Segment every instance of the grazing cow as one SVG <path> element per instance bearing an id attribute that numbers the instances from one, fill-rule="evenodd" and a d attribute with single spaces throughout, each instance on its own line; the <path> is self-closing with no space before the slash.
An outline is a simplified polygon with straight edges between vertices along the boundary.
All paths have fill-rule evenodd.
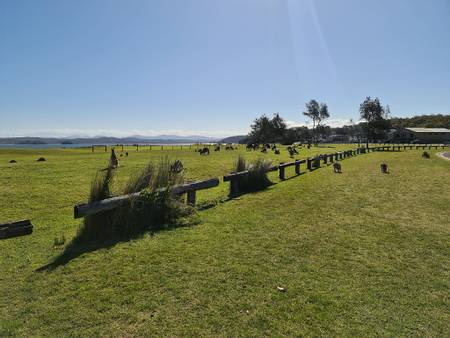
<path id="1" fill-rule="evenodd" d="M 294 157 L 294 155 L 298 155 L 299 154 L 298 151 L 294 148 L 296 147 L 288 146 L 287 149 L 290 155 L 290 157 Z"/>
<path id="2" fill-rule="evenodd" d="M 128 152 L 126 152 L 125 154 L 126 158 L 128 156 Z"/>
<path id="3" fill-rule="evenodd" d="M 118 167 L 119 166 L 119 162 L 115 153 L 114 148 L 111 148 L 111 153 L 110 164 L 112 169 L 114 169 Z"/>
<path id="4" fill-rule="evenodd" d="M 279 155 L 280 154 L 280 150 L 275 148 L 274 150 L 274 154 Z"/>
<path id="5" fill-rule="evenodd" d="M 227 144 L 225 148 L 225 150 L 234 150 L 234 146 L 233 148 L 232 144 Z"/>
<path id="6" fill-rule="evenodd" d="M 203 148 L 199 150 L 200 155 L 209 155 L 210 152 L 208 148 L 206 147 Z"/>
<path id="7" fill-rule="evenodd" d="M 255 143 L 253 144 L 247 144 L 246 149 L 247 150 L 255 150 L 259 149 L 259 144 Z"/>
<path id="8" fill-rule="evenodd" d="M 43 157 L 40 157 L 37 161 L 42 162 L 47 160 Z"/>
<path id="9" fill-rule="evenodd" d="M 10 160 L 9 163 L 17 163 L 17 161 L 15 160 Z"/>
<path id="10" fill-rule="evenodd" d="M 214 149 L 214 151 L 220 151 L 220 145 L 216 145 Z"/>
<path id="11" fill-rule="evenodd" d="M 422 154 L 422 158 L 426 159 L 430 159 L 430 154 L 428 152 L 424 151 Z"/>
<path id="12" fill-rule="evenodd" d="M 333 162 L 333 167 L 334 173 L 342 173 L 342 168 L 340 163 L 336 162 L 334 164 Z"/>
<path id="13" fill-rule="evenodd" d="M 184 167 L 181 161 L 180 160 L 176 160 L 172 165 L 171 163 L 171 172 L 174 173 L 179 173 L 183 171 Z"/>
<path id="14" fill-rule="evenodd" d="M 265 147 L 263 147 L 261 151 L 263 153 L 267 153 L 267 148 Z"/>
<path id="15" fill-rule="evenodd" d="M 388 167 L 386 163 L 382 163 L 380 166 L 381 172 L 382 173 L 384 174 L 388 173 Z"/>

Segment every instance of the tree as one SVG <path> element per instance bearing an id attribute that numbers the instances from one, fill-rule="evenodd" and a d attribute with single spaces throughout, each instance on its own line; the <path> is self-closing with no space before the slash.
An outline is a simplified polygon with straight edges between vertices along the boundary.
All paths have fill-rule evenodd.
<path id="1" fill-rule="evenodd" d="M 303 113 L 303 114 L 311 119 L 313 123 L 313 133 L 314 143 L 318 144 L 317 143 L 317 140 L 316 127 L 319 127 L 322 121 L 330 117 L 327 105 L 324 103 L 320 103 L 313 99 L 306 103 L 306 109 Z"/>
<path id="2" fill-rule="evenodd" d="M 261 117 L 255 119 L 252 125 L 251 126 L 251 130 L 249 134 L 249 141 L 252 143 L 257 143 L 264 142 L 261 140 L 265 140 L 271 137 L 271 133 L 270 120 L 267 116 L 263 114 Z"/>
<path id="3" fill-rule="evenodd" d="M 316 129 L 316 133 L 318 137 L 319 136 L 321 140 L 325 139 L 331 136 L 332 132 L 331 128 L 329 126 L 323 125 L 317 125 Z"/>
<path id="4" fill-rule="evenodd" d="M 264 114 L 260 117 L 255 119 L 251 126 L 251 130 L 248 138 L 250 143 L 269 143 L 280 142 L 283 140 L 286 129 L 286 124 L 283 118 L 278 114 L 280 113 L 275 113 L 271 120 Z"/>
<path id="5" fill-rule="evenodd" d="M 385 110 L 381 104 L 378 98 L 372 99 L 369 95 L 360 106 L 360 118 L 364 122 L 362 125 L 365 131 L 366 135 L 366 146 L 368 149 L 369 140 L 378 140 L 385 136 L 385 132 L 389 127 L 389 122 L 386 118 Z"/>
<path id="6" fill-rule="evenodd" d="M 310 130 L 307 127 L 303 126 L 301 127 L 297 127 L 289 128 L 285 130 L 284 135 L 282 142 L 282 144 L 286 145 L 290 145 L 294 143 L 295 142 L 300 142 L 304 143 L 306 142 L 310 142 L 311 136 Z"/>
<path id="7" fill-rule="evenodd" d="M 275 113 L 270 121 L 272 131 L 272 135 L 273 137 L 272 142 L 280 142 L 282 141 L 287 128 L 284 119 L 278 114 L 280 113 Z"/>

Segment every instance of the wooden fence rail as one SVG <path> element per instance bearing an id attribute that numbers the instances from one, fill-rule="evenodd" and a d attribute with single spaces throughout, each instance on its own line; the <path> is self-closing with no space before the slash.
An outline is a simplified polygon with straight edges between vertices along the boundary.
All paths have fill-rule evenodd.
<path id="1" fill-rule="evenodd" d="M 114 209 L 127 204 L 134 198 L 138 197 L 141 192 L 140 192 L 130 194 L 117 196 L 102 200 L 88 203 L 79 204 L 74 206 L 74 218 L 79 218 Z M 206 180 L 193 182 L 174 186 L 170 188 L 171 195 L 181 195 L 185 193 L 187 194 L 187 203 L 193 206 L 195 205 L 196 197 L 196 191 L 215 187 L 219 185 L 219 178 L 214 178 Z M 165 188 L 158 190 L 163 192 L 167 189 Z"/>
<path id="2" fill-rule="evenodd" d="M 0 239 L 4 239 L 8 238 L 21 236 L 31 234 L 33 230 L 33 226 L 30 221 L 31 220 L 22 220 L 18 221 L 4 224 L 0 224 Z"/>

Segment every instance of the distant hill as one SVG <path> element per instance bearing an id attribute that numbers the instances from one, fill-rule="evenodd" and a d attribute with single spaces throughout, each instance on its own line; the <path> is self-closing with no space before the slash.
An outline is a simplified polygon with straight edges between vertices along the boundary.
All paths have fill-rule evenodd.
<path id="1" fill-rule="evenodd" d="M 247 136 L 245 135 L 236 135 L 238 136 L 233 136 L 227 137 L 219 141 L 221 143 L 238 143 Z"/>
<path id="2" fill-rule="evenodd" d="M 190 136 L 162 135 L 160 136 L 151 137 L 141 136 L 135 136 L 122 138 L 102 136 L 97 137 L 63 138 L 26 137 L 16 137 L 0 138 L 0 144 L 25 144 L 23 145 L 32 144 L 86 144 L 84 145 L 101 144 L 166 144 L 189 143 L 198 143 L 217 142 L 217 138 L 198 136 Z"/>
<path id="3" fill-rule="evenodd" d="M 398 128 L 413 127 L 436 128 L 450 128 L 450 115 L 437 114 L 435 115 L 424 115 L 416 116 L 408 118 L 394 118 L 396 117 L 391 118 L 391 122 L 392 128 Z"/>

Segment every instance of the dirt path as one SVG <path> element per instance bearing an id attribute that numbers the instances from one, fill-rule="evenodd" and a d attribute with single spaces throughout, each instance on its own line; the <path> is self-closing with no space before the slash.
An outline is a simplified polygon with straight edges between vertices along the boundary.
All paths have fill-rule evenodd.
<path id="1" fill-rule="evenodd" d="M 450 152 L 444 152 L 440 153 L 436 153 L 438 154 L 436 155 L 446 160 L 449 160 L 450 162 Z"/>

